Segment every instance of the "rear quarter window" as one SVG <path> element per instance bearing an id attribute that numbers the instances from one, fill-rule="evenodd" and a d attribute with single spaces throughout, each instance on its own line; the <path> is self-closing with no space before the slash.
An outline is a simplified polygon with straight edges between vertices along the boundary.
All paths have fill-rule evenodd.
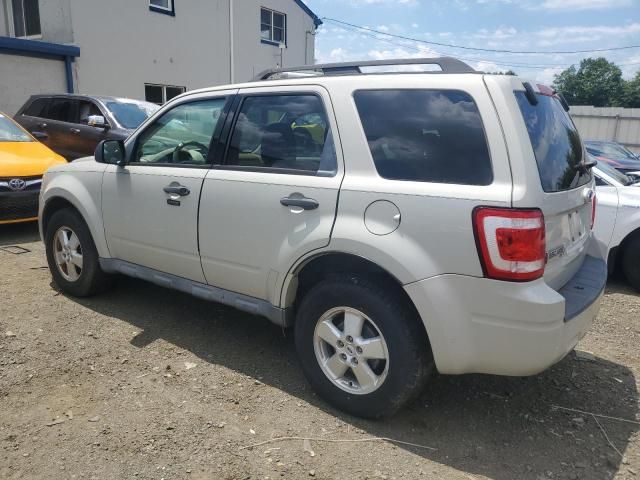
<path id="1" fill-rule="evenodd" d="M 473 98 L 466 92 L 454 90 L 411 89 L 362 90 L 354 93 L 355 102 L 378 174 L 385 179 L 468 185 L 490 185 L 493 181 L 493 172 L 482 119 Z"/>
<path id="2" fill-rule="evenodd" d="M 23 115 L 35 117 L 41 117 L 47 105 L 48 100 L 45 98 L 40 98 L 35 100 L 24 110 Z"/>
<path id="3" fill-rule="evenodd" d="M 541 183 L 544 191 L 549 193 L 563 191 L 579 187 L 591 181 L 591 173 L 582 171 L 578 167 L 583 161 L 583 149 L 581 140 L 577 130 L 570 117 L 556 98 L 546 95 L 536 94 L 538 105 L 532 105 L 527 98 L 524 91 L 514 92 L 524 120 L 535 155 Z"/>

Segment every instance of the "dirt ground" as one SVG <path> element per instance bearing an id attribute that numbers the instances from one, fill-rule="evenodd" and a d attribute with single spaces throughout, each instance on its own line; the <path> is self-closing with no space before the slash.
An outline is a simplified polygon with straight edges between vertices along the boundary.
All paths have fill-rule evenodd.
<path id="1" fill-rule="evenodd" d="M 0 478 L 95 479 L 268 479 L 286 478 L 351 479 L 581 479 L 640 479 L 640 417 L 638 399 L 640 371 L 640 297 L 619 281 L 612 282 L 595 326 L 578 348 L 586 354 L 573 354 L 543 374 L 532 378 L 506 378 L 476 375 L 456 377 L 436 376 L 418 401 L 393 418 L 377 422 L 365 421 L 340 414 L 314 395 L 300 372 L 291 335 L 259 318 L 135 280 L 122 278 L 113 292 L 83 301 L 66 297 L 53 288 L 35 225 L 0 227 L 0 474 Z M 328 440 L 360 440 L 383 436 L 435 449 L 388 442 L 332 442 Z M 280 436 L 320 438 L 328 441 L 289 440 L 242 448 Z M 628 420 L 615 420 L 554 408 L 559 406 Z M 29 251 L 18 254 L 1 249 L 9 245 L 20 245 Z"/>

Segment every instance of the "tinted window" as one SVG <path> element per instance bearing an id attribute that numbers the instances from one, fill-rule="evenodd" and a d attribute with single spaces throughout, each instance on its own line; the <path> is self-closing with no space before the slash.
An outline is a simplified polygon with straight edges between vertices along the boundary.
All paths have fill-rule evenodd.
<path id="1" fill-rule="evenodd" d="M 134 156 L 134 161 L 144 164 L 161 164 L 203 166 L 207 164 L 207 159 L 213 135 L 225 104 L 225 98 L 208 100 L 179 105 L 167 112 L 158 119 L 139 136 Z"/>
<path id="2" fill-rule="evenodd" d="M 477 106 L 469 94 L 460 91 L 438 90 L 377 90 L 355 92 L 354 97 L 377 172 L 386 179 L 470 185 L 489 185 L 494 178 L 482 121 Z"/>
<path id="3" fill-rule="evenodd" d="M 24 112 L 23 115 L 38 117 L 42 116 L 44 110 L 47 104 L 47 99 L 43 98 L 35 99 Z"/>
<path id="4" fill-rule="evenodd" d="M 538 104 L 534 106 L 527 99 L 524 91 L 516 91 L 515 95 L 524 119 L 535 154 L 536 160 L 543 189 L 547 192 L 555 192 L 571 189 L 587 183 L 591 180 L 591 173 L 581 173 L 579 166 L 583 160 L 583 150 L 580 137 L 570 117 L 555 97 L 537 94 Z"/>
<path id="5" fill-rule="evenodd" d="M 295 173 L 300 171 L 328 176 L 335 174 L 337 167 L 336 155 L 333 140 L 322 101 L 318 96 L 309 95 L 289 95 L 254 97 L 249 97 L 244 100 L 232 135 L 226 163 L 231 165 L 264 169 L 283 169 Z"/>
<path id="6" fill-rule="evenodd" d="M 54 120 L 74 123 L 74 101 L 67 99 L 55 99 L 54 97 L 51 101 L 47 110 L 45 117 Z"/>
<path id="7" fill-rule="evenodd" d="M 145 100 L 149 102 L 155 103 L 161 105 L 164 103 L 163 92 L 163 87 L 154 85 L 145 85 Z"/>

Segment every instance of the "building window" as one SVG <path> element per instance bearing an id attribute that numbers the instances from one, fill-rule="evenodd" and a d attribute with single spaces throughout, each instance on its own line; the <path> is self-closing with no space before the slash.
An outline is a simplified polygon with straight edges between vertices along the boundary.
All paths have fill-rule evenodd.
<path id="1" fill-rule="evenodd" d="M 261 8 L 261 38 L 263 42 L 277 45 L 282 44 L 286 44 L 286 15 L 265 8 Z"/>
<path id="2" fill-rule="evenodd" d="M 174 0 L 149 0 L 149 9 L 156 12 L 163 13 L 174 16 L 175 14 Z"/>
<path id="3" fill-rule="evenodd" d="M 162 105 L 181 94 L 186 92 L 186 87 L 154 84 L 145 84 L 145 100 L 149 102 L 159 104 L 157 105 Z"/>
<path id="4" fill-rule="evenodd" d="M 13 16 L 14 37 L 31 38 L 41 36 L 41 30 L 39 8 L 38 0 L 11 0 L 11 8 Z"/>

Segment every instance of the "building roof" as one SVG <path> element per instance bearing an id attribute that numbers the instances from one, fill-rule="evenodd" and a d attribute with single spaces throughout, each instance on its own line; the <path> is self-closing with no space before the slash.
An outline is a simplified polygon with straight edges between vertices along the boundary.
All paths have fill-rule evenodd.
<path id="1" fill-rule="evenodd" d="M 316 27 L 317 27 L 323 24 L 322 20 L 301 0 L 294 0 L 297 5 L 306 13 L 312 18 Z"/>

